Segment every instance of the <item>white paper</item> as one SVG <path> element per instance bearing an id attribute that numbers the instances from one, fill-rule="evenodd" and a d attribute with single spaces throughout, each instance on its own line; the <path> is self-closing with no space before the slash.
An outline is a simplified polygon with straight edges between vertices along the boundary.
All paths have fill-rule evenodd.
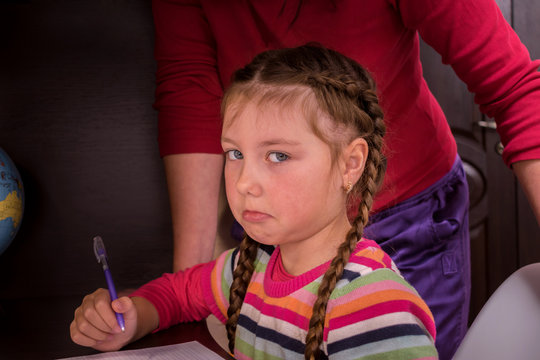
<path id="1" fill-rule="evenodd" d="M 71 360 L 78 359 L 101 360 L 187 360 L 223 360 L 223 358 L 211 350 L 196 341 L 189 342 L 171 345 L 145 348 L 141 349 L 102 353 L 99 354 L 68 358 Z"/>

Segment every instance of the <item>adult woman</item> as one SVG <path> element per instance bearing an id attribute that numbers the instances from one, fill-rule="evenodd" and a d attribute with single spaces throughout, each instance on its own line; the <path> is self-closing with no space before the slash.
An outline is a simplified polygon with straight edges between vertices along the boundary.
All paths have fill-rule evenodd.
<path id="1" fill-rule="evenodd" d="M 160 113 L 160 147 L 166 168 L 174 222 L 176 268 L 182 268 L 211 258 L 217 222 L 217 201 L 223 161 L 219 146 L 220 131 L 219 104 L 223 86 L 227 85 L 232 71 L 248 62 L 253 55 L 264 49 L 293 46 L 310 41 L 316 41 L 354 58 L 372 73 L 377 83 L 388 129 L 387 142 L 388 171 L 384 186 L 375 201 L 373 224 L 365 231 L 389 252 L 407 279 L 417 288 L 433 311 L 438 329 L 437 345 L 442 359 L 450 358 L 465 332 L 470 284 L 467 224 L 467 202 L 466 185 L 453 138 L 442 111 L 423 80 L 418 51 L 418 34 L 441 54 L 443 62 L 450 64 L 461 79 L 467 83 L 482 111 L 496 120 L 505 150 L 503 158 L 515 171 L 528 193 L 532 205 L 540 219 L 540 189 L 532 180 L 540 178 L 540 76 L 537 70 L 539 63 L 530 61 L 529 55 L 492 0 L 424 1 L 288 1 L 280 2 L 155 1 L 153 6 L 156 26 L 156 57 L 158 61 L 156 106 Z M 382 234 L 388 223 L 396 224 L 391 232 Z"/>

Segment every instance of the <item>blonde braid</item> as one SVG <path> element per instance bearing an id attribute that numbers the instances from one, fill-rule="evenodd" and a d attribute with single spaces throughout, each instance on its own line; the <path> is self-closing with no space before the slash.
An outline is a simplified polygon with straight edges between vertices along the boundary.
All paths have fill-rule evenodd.
<path id="1" fill-rule="evenodd" d="M 320 355 L 320 347 L 323 342 L 325 320 L 328 301 L 337 283 L 342 276 L 346 265 L 358 242 L 362 237 L 363 231 L 369 220 L 369 214 L 373 204 L 374 196 L 382 181 L 386 164 L 382 151 L 385 128 L 382 111 L 379 105 L 372 80 L 365 70 L 361 69 L 361 81 L 351 79 L 348 75 L 328 74 L 324 73 L 312 76 L 310 84 L 318 96 L 319 101 L 323 99 L 327 110 L 335 119 L 341 116 L 348 117 L 347 109 L 353 109 L 355 124 L 360 136 L 368 143 L 369 151 L 363 174 L 355 186 L 355 193 L 361 196 L 358 214 L 351 224 L 351 228 L 328 269 L 324 275 L 318 290 L 318 296 L 313 307 L 313 312 L 306 337 L 305 359 L 312 360 L 317 359 Z M 346 106 L 341 106 L 342 94 L 346 94 L 349 99 Z"/>
<path id="2" fill-rule="evenodd" d="M 313 360 L 317 359 L 321 345 L 323 341 L 324 327 L 327 306 L 329 298 L 337 283 L 341 277 L 350 256 L 356 245 L 358 239 L 355 233 L 349 232 L 345 241 L 339 246 L 337 256 L 333 259 L 330 266 L 324 275 L 318 290 L 318 296 L 313 307 L 313 313 L 309 324 L 309 328 L 306 336 L 305 359 Z"/>
<path id="3" fill-rule="evenodd" d="M 369 217 L 369 213 L 373 203 L 373 198 L 378 186 L 376 180 L 379 176 L 381 166 L 377 166 L 373 160 L 368 158 L 368 162 L 364 171 L 364 175 L 366 185 L 363 190 L 358 214 L 354 220 L 345 240 L 338 249 L 337 256 L 333 259 L 329 268 L 324 275 L 318 290 L 318 296 L 313 307 L 313 312 L 306 337 L 305 359 L 310 360 L 317 359 L 323 339 L 326 311 L 329 298 L 337 283 L 342 276 L 345 267 L 358 242 L 362 238 L 363 230 L 368 222 Z M 375 158 L 380 158 L 380 154 L 378 150 L 374 148 Z"/>
<path id="4" fill-rule="evenodd" d="M 236 330 L 241 308 L 247 291 L 248 286 L 254 270 L 254 261 L 256 257 L 259 244 L 248 236 L 246 234 L 239 247 L 238 263 L 233 273 L 233 281 L 230 288 L 229 303 L 229 307 L 227 311 L 228 319 L 226 323 L 226 327 L 230 351 L 234 354 L 235 338 Z"/>

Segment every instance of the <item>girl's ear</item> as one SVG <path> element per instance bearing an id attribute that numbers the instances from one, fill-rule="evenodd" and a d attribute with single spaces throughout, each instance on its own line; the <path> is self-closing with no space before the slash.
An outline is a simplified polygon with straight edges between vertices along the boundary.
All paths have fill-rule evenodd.
<path id="1" fill-rule="evenodd" d="M 369 150 L 367 142 L 362 138 L 356 138 L 343 150 L 342 157 L 342 163 L 343 167 L 342 171 L 343 181 L 343 187 L 347 188 L 355 185 L 363 173 Z"/>

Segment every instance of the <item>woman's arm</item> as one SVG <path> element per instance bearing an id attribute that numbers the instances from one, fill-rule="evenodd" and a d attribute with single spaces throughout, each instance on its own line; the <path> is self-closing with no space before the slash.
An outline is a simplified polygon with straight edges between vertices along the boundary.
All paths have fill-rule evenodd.
<path id="1" fill-rule="evenodd" d="M 458 77 L 466 83 L 469 90 L 475 94 L 475 101 L 480 107 L 481 111 L 496 121 L 497 127 L 504 149 L 502 156 L 505 163 L 512 167 L 524 190 L 540 225 L 540 73 L 538 69 L 540 61 L 532 61 L 528 50 L 505 19 L 494 0 L 425 0 L 419 1 L 405 0 L 399 1 L 389 0 L 400 12 L 405 25 L 413 29 L 418 30 L 423 39 L 441 55 L 443 63 L 451 65 Z"/>
<path id="2" fill-rule="evenodd" d="M 200 263 L 209 262 L 212 258 L 217 230 L 218 216 L 218 202 L 223 166 L 223 155 L 197 153 L 199 154 L 177 154 L 164 157 L 164 161 L 168 186 L 173 226 L 174 246 L 174 271 L 182 270 Z"/>
<path id="3" fill-rule="evenodd" d="M 154 0 L 152 4 L 155 30 L 155 57 L 157 62 L 155 107 L 159 112 L 159 139 L 160 153 L 163 157 L 168 185 L 172 216 L 174 240 L 174 271 L 187 268 L 196 264 L 209 261 L 212 257 L 217 230 L 218 202 L 223 162 L 220 143 L 221 126 L 220 115 L 220 105 L 222 89 L 218 73 L 214 38 L 199 0 L 176 0 L 172 1 Z"/>
<path id="4" fill-rule="evenodd" d="M 526 160 L 515 162 L 512 166 L 514 171 L 528 199 L 540 227 L 540 160 Z"/>

